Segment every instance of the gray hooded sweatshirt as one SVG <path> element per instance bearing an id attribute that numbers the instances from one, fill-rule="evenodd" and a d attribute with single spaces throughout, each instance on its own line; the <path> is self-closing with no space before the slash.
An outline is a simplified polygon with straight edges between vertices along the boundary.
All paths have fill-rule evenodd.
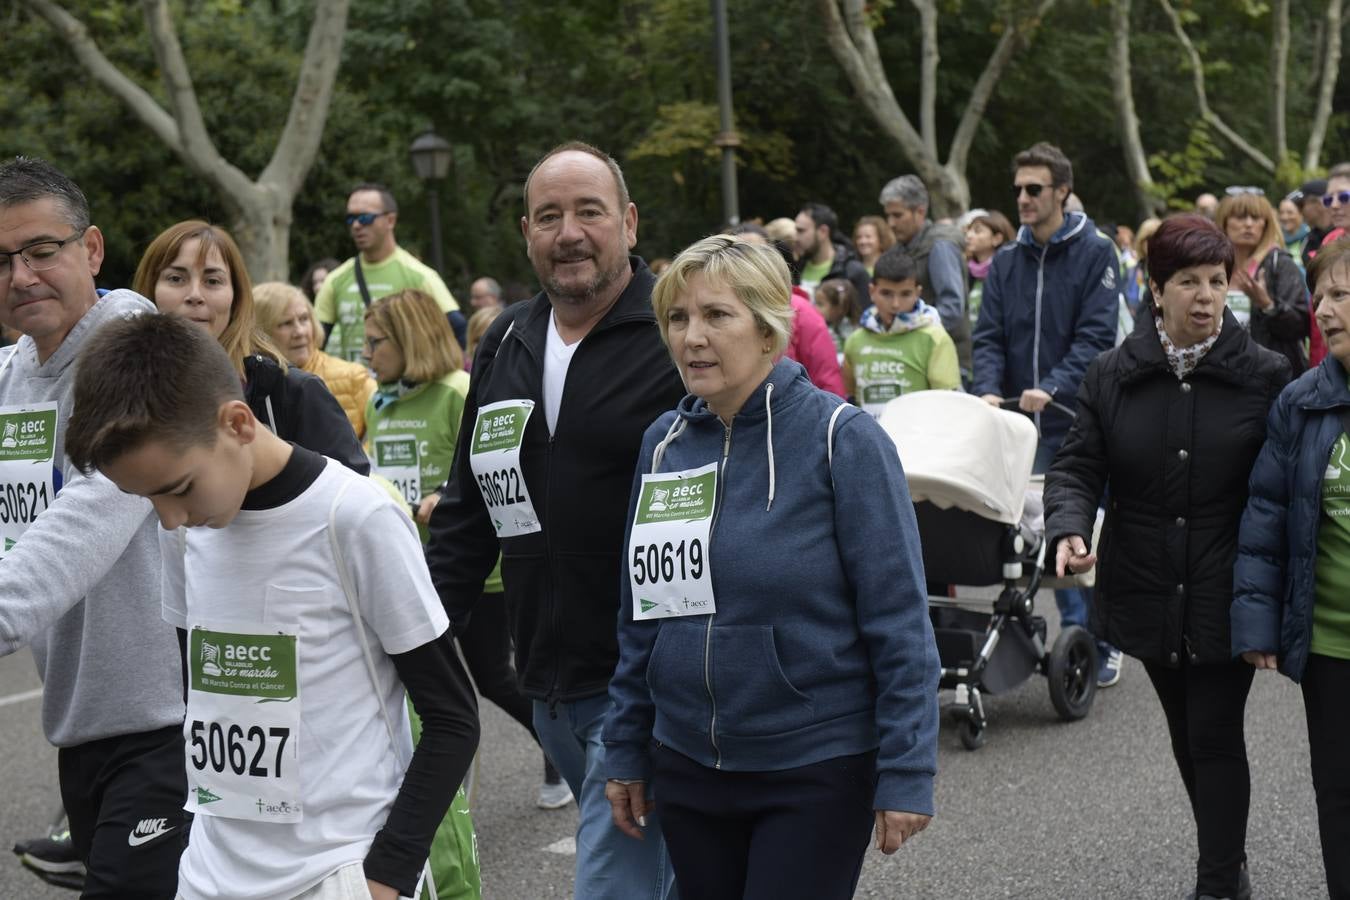
<path id="1" fill-rule="evenodd" d="M 44 685 L 43 725 L 48 741 L 61 748 L 182 723 L 184 714 L 180 655 L 174 629 L 163 620 L 161 606 L 161 559 L 156 532 L 159 524 L 147 499 L 123 493 L 102 475 L 84 476 L 72 467 L 64 452 L 65 427 L 71 412 L 76 363 L 81 346 L 105 321 L 155 310 L 148 300 L 128 290 L 117 290 L 103 296 L 77 324 L 52 356 L 39 365 L 34 341 L 24 336 L 13 349 L 0 354 L 0 408 L 55 400 L 58 405 L 55 458 L 59 460 L 64 481 L 51 505 L 41 513 L 0 563 L 0 655 L 30 644 Z"/>

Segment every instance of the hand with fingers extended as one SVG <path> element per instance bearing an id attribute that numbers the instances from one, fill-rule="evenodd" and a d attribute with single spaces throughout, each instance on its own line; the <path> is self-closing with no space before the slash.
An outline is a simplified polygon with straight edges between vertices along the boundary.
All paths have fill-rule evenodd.
<path id="1" fill-rule="evenodd" d="M 1003 401 L 1003 398 L 995 394 L 986 394 L 981 395 L 981 399 L 987 403 L 995 407 L 1000 407 Z"/>
<path id="2" fill-rule="evenodd" d="M 1234 268 L 1231 282 L 1233 287 L 1248 296 L 1254 309 L 1264 310 L 1268 309 L 1274 304 L 1266 287 L 1264 270 L 1259 270 L 1255 279 L 1241 268 Z"/>
<path id="3" fill-rule="evenodd" d="M 640 840 L 645 839 L 641 829 L 646 827 L 646 815 L 651 812 L 653 805 L 646 795 L 646 783 L 639 781 L 626 783 L 615 780 L 610 780 L 606 782 L 605 795 L 611 806 L 612 819 L 616 827 L 626 835 Z"/>
<path id="4" fill-rule="evenodd" d="M 875 810 L 875 848 L 886 855 L 893 854 L 903 844 L 928 826 L 931 821 L 931 816 L 900 811 Z"/>
<path id="5" fill-rule="evenodd" d="M 1088 571 L 1094 566 L 1097 559 L 1095 555 L 1090 552 L 1083 538 L 1077 535 L 1070 535 L 1059 540 L 1056 547 L 1055 564 L 1055 569 L 1057 577 L 1080 574 Z"/>

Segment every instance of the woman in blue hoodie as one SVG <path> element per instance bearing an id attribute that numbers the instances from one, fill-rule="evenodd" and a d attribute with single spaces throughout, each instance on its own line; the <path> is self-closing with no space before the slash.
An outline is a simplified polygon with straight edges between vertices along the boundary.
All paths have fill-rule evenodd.
<path id="1" fill-rule="evenodd" d="M 649 814 L 659 814 L 682 895 L 701 898 L 852 897 L 872 829 L 878 849 L 889 854 L 930 821 L 936 763 L 938 658 L 928 617 L 917 526 L 894 444 L 869 416 L 812 386 L 800 364 L 779 358 L 791 330 L 790 274 L 778 253 L 733 237 L 715 235 L 684 250 L 654 288 L 653 303 L 661 333 L 691 394 L 648 429 L 641 449 L 630 512 L 619 628 L 620 660 L 609 691 L 614 706 L 603 729 L 609 797 L 617 827 L 638 838 Z M 843 535 L 884 534 L 888 552 Z"/>

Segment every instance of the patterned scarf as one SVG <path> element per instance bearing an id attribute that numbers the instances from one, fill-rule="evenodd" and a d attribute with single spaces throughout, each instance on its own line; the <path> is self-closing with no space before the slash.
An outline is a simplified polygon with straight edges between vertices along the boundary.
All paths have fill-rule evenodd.
<path id="1" fill-rule="evenodd" d="M 380 410 L 398 400 L 417 387 L 420 383 L 402 380 L 391 383 L 378 385 L 376 392 L 373 397 L 373 405 L 375 410 Z"/>
<path id="2" fill-rule="evenodd" d="M 941 324 L 940 316 L 937 310 L 920 299 L 911 311 L 897 314 L 892 320 L 888 329 L 882 326 L 875 307 L 870 307 L 864 312 L 860 322 L 861 327 L 878 334 L 895 334 L 908 332 L 930 324 Z"/>
<path id="3" fill-rule="evenodd" d="M 1201 342 L 1186 348 L 1177 348 L 1165 331 L 1161 315 L 1155 314 L 1154 319 L 1158 335 L 1169 365 L 1178 379 L 1183 380 L 1192 373 L 1201 361 L 1217 342 L 1222 330 L 1222 319 L 1220 319 L 1215 333 Z"/>

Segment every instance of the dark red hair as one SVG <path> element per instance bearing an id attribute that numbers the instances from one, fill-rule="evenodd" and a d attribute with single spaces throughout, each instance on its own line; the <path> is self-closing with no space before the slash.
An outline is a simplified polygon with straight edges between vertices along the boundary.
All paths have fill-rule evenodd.
<path id="1" fill-rule="evenodd" d="M 1148 273 L 1150 281 L 1157 285 L 1156 297 L 1175 273 L 1182 269 L 1199 265 L 1222 264 L 1227 275 L 1231 278 L 1235 257 L 1233 244 L 1222 230 L 1207 218 L 1197 214 L 1187 214 L 1167 218 L 1148 240 Z"/>

